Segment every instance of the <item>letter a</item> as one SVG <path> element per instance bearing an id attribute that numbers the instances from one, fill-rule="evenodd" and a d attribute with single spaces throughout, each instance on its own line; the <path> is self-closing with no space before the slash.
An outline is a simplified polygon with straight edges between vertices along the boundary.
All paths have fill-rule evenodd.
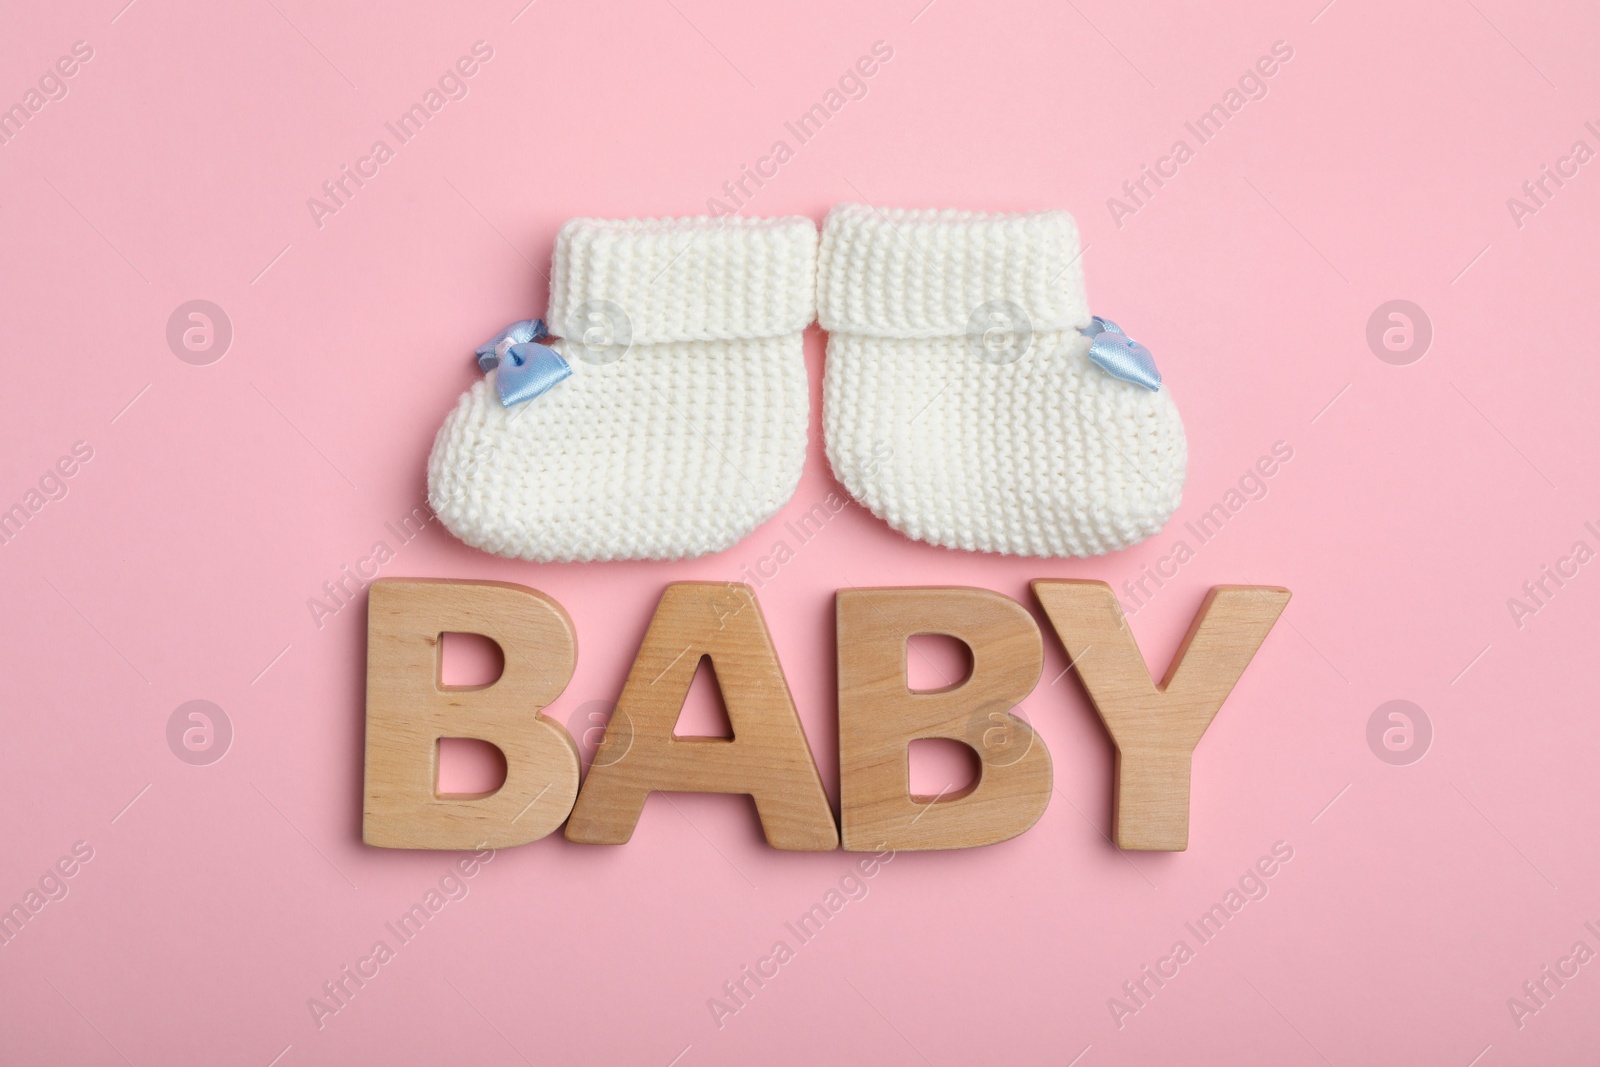
<path id="1" fill-rule="evenodd" d="M 681 581 L 667 586 L 644 638 L 568 824 L 566 838 L 580 843 L 619 844 L 629 841 L 651 791 L 750 794 L 769 844 L 778 849 L 827 851 L 838 847 L 837 827 L 757 601 L 749 585 Z M 702 658 L 710 658 L 733 732 L 733 738 L 675 738 L 674 729 Z"/>

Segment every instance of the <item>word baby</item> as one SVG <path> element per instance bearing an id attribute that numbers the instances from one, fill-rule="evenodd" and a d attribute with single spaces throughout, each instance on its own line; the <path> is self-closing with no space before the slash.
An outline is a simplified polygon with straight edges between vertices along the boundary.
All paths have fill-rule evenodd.
<path id="1" fill-rule="evenodd" d="M 1053 790 L 1051 756 L 1028 724 L 1010 712 L 1032 692 L 1042 674 L 1041 630 L 1021 603 L 977 587 L 853 589 L 836 594 L 841 812 L 835 820 L 754 592 L 746 584 L 679 582 L 665 588 L 581 791 L 578 749 L 564 727 L 539 711 L 559 697 L 575 670 L 576 643 L 572 622 L 558 602 L 541 592 L 508 583 L 385 578 L 370 586 L 363 840 L 379 848 L 502 849 L 541 839 L 562 825 L 572 842 L 619 845 L 629 840 L 651 791 L 750 794 L 769 845 L 782 849 L 872 851 L 964 848 L 1005 840 L 1028 830 L 1043 813 Z M 1154 683 L 1109 585 L 1098 581 L 1038 580 L 1032 589 L 1115 744 L 1114 834 L 1122 849 L 1181 851 L 1187 847 L 1193 749 L 1290 599 L 1286 588 L 1220 585 L 1209 592 L 1161 684 Z M 958 794 L 924 797 L 909 792 L 908 744 L 923 738 L 949 738 L 973 748 L 981 764 L 976 782 Z M 459 737 L 486 740 L 503 753 L 507 774 L 498 789 L 484 794 L 440 794 L 436 788 L 439 740 Z M 907 639 L 920 634 L 948 634 L 970 649 L 971 672 L 959 686 L 915 692 L 906 684 Z M 480 634 L 499 644 L 505 664 L 498 680 L 487 686 L 444 686 L 439 681 L 440 640 L 447 631 Z M 733 730 L 732 738 L 677 738 L 673 730 L 702 659 L 710 659 Z"/>

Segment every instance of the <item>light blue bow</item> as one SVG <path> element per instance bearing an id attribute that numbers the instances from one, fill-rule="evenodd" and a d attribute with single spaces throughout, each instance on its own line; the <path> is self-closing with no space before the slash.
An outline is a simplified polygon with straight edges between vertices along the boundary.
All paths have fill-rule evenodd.
<path id="1" fill-rule="evenodd" d="M 1151 354 L 1143 345 L 1130 337 L 1114 322 L 1095 316 L 1091 326 L 1079 329 L 1081 333 L 1093 339 L 1088 354 L 1091 361 L 1113 377 L 1138 385 L 1151 391 L 1158 391 L 1162 384 L 1162 379 Z"/>
<path id="2" fill-rule="evenodd" d="M 496 370 L 496 387 L 502 406 L 510 407 L 536 398 L 572 374 L 570 364 L 552 348 L 540 343 L 550 335 L 542 319 L 520 320 L 508 326 L 493 339 L 476 350 L 477 365 L 486 373 Z"/>

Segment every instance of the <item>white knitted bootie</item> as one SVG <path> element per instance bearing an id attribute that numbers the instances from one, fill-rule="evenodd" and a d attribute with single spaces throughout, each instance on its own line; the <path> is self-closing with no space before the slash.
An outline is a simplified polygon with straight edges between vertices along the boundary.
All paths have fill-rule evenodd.
<path id="1" fill-rule="evenodd" d="M 543 333 L 526 330 L 479 352 L 496 370 L 467 390 L 438 433 L 429 462 L 429 503 L 447 528 L 465 543 L 498 555 L 540 561 L 685 558 L 723 550 L 750 533 L 789 500 L 799 480 L 807 447 L 809 393 L 801 333 L 813 319 L 817 230 L 811 219 L 572 220 L 563 228 L 556 243 L 549 306 L 549 347 L 510 341 L 539 341 Z M 534 389 L 506 384 L 535 371 Z"/>
<path id="2" fill-rule="evenodd" d="M 824 388 L 826 449 L 835 474 L 854 498 L 908 537 L 951 548 L 1044 557 L 1090 556 L 1128 547 L 1158 532 L 1179 504 L 1186 466 L 1186 441 L 1176 406 L 1143 347 L 1089 312 L 1084 290 L 1076 224 L 1066 212 L 1010 215 L 890 210 L 844 204 L 831 212 L 824 226 L 818 275 L 818 320 L 829 333 Z"/>

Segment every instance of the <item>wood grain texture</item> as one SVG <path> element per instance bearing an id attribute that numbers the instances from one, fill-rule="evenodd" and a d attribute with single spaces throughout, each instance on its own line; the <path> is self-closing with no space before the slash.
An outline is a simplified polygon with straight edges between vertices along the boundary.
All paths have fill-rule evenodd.
<path id="1" fill-rule="evenodd" d="M 1010 713 L 1034 689 L 1042 670 L 1042 638 L 1033 617 L 1018 603 L 993 591 L 971 588 L 849 589 L 837 593 L 841 814 L 844 847 L 850 851 L 954 849 L 990 844 L 1013 837 L 1029 829 L 1046 809 L 1052 790 L 1052 765 L 1047 751 L 1029 725 Z M 979 755 L 980 776 L 971 788 L 933 797 L 913 797 L 909 782 L 909 744 L 922 738 L 948 738 L 968 745 Z M 910 691 L 907 676 L 908 639 L 916 634 L 944 634 L 965 642 L 972 654 L 972 672 L 964 682 L 935 691 Z"/>
<path id="2" fill-rule="evenodd" d="M 755 595 L 747 585 L 728 583 L 682 582 L 667 586 L 650 624 L 565 831 L 569 841 L 615 845 L 629 841 L 650 792 L 661 791 L 747 794 L 753 797 L 768 844 L 783 850 L 830 850 L 838 847 L 837 826 Z M 733 733 L 733 738 L 676 738 L 673 731 L 703 656 L 711 661 Z"/>
<path id="3" fill-rule="evenodd" d="M 558 828 L 572 807 L 579 786 L 579 760 L 573 739 L 558 722 L 538 712 L 557 698 L 573 675 L 577 645 L 570 618 L 556 601 L 540 592 L 510 583 L 421 579 L 382 579 L 369 588 L 366 746 L 363 835 L 366 844 L 389 848 L 448 849 L 504 848 L 534 841 Z M 492 793 L 439 795 L 436 789 L 439 738 L 471 737 L 496 745 L 506 758 L 506 781 Z M 445 632 L 475 633 L 497 642 L 505 663 L 499 680 L 484 686 L 445 686 L 440 683 L 440 639 Z"/>
<path id="4" fill-rule="evenodd" d="M 1114 837 L 1120 849 L 1182 852 L 1188 845 L 1190 785 L 1193 750 L 1289 601 L 1291 591 L 1277 586 L 1217 586 L 1210 590 L 1160 684 L 1154 682 L 1110 585 L 1100 581 L 1036 580 L 1032 585 L 1075 670 L 1116 745 L 1114 784 Z"/>

